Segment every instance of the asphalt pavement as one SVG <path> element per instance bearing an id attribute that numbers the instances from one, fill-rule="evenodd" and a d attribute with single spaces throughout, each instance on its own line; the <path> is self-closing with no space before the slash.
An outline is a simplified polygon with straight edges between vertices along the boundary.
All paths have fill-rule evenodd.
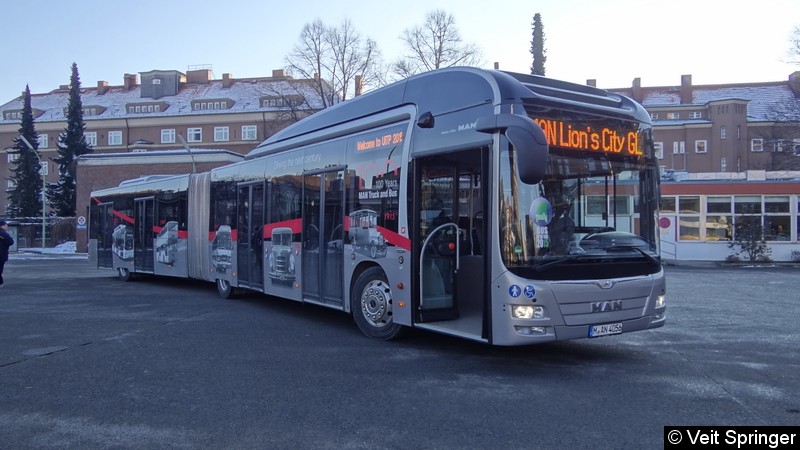
<path id="1" fill-rule="evenodd" d="M 366 339 L 344 313 L 250 293 L 229 301 L 218 298 L 214 284 L 166 278 L 142 278 L 125 284 L 112 271 L 92 269 L 83 255 L 15 255 L 5 266 L 6 287 L 0 290 L 0 449 L 55 448 L 324 448 L 328 449 L 495 448 L 664 448 L 665 425 L 800 425 L 800 329 L 798 322 L 800 271 L 795 267 L 668 266 L 668 321 L 664 328 L 616 336 L 527 347 L 499 348 L 416 330 L 397 341 L 385 342 Z"/>

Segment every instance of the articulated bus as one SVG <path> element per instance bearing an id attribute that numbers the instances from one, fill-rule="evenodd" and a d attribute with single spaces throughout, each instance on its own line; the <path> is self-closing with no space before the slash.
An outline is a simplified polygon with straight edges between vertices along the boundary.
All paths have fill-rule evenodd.
<path id="1" fill-rule="evenodd" d="M 273 135 L 250 152 L 243 161 L 202 173 L 136 181 L 92 193 L 89 248 L 98 267 L 114 269 L 124 281 L 139 273 L 192 278 L 216 283 L 220 296 L 227 298 L 242 289 L 335 309 L 352 315 L 360 331 L 373 338 L 392 339 L 409 326 L 496 345 L 521 345 L 610 335 L 660 327 L 665 323 L 665 280 L 661 263 L 657 225 L 659 178 L 648 113 L 632 100 L 600 89 L 534 76 L 469 68 L 449 68 L 421 74 L 323 110 Z"/>

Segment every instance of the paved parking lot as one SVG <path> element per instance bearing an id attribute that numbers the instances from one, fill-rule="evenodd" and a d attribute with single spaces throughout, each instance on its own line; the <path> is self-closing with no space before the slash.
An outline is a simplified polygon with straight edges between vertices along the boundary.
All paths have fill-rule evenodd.
<path id="1" fill-rule="evenodd" d="M 212 284 L 161 278 L 122 283 L 113 272 L 95 270 L 81 257 L 14 257 L 6 266 L 7 287 L 0 291 L 0 448 L 587 448 L 663 448 L 664 425 L 800 425 L 800 327 L 797 322 L 800 268 L 668 267 L 668 324 L 661 329 L 604 338 L 520 348 L 495 348 L 416 330 L 400 341 L 384 342 L 363 338 L 346 314 L 253 294 L 233 300 L 220 300 Z"/>

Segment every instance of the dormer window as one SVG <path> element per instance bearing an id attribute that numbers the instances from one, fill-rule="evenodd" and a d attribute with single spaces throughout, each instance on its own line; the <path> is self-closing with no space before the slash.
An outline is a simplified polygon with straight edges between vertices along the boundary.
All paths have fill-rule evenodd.
<path id="1" fill-rule="evenodd" d="M 231 108 L 235 101 L 228 99 L 206 99 L 204 100 L 200 100 L 192 101 L 192 111 L 217 110 L 226 110 Z"/>
<path id="2" fill-rule="evenodd" d="M 130 104 L 126 105 L 126 109 L 129 114 L 156 113 L 162 112 L 168 108 L 168 104 L 161 102 L 154 102 L 152 103 L 146 103 Z"/>
<path id="3" fill-rule="evenodd" d="M 293 96 L 270 96 L 261 98 L 261 107 L 264 108 L 268 107 L 275 108 L 284 108 L 294 106 L 301 106 L 303 103 L 303 97 L 301 96 L 291 95 Z"/>

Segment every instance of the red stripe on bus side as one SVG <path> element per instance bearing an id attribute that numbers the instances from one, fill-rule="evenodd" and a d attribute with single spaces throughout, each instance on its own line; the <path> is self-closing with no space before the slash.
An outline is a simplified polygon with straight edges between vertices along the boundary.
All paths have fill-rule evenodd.
<path id="1" fill-rule="evenodd" d="M 409 251 L 411 250 L 411 240 L 395 232 L 383 227 L 377 226 L 378 230 L 387 242 L 391 244 Z"/>
<path id="2" fill-rule="evenodd" d="M 276 228 L 290 228 L 293 234 L 300 234 L 302 231 L 302 219 L 298 218 L 264 225 L 263 234 L 263 239 L 271 239 L 272 231 Z"/>

